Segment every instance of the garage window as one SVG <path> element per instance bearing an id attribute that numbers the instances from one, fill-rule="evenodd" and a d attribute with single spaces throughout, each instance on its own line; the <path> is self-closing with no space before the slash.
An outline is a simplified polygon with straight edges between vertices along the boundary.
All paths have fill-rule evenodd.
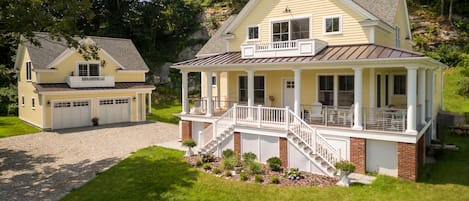
<path id="1" fill-rule="evenodd" d="M 128 104 L 129 103 L 129 99 L 116 99 L 115 102 L 115 104 Z"/>
<path id="2" fill-rule="evenodd" d="M 110 99 L 111 100 L 100 100 L 100 105 L 110 105 L 114 104 L 114 100 Z"/>
<path id="3" fill-rule="evenodd" d="M 84 107 L 89 105 L 90 104 L 86 101 L 81 101 L 83 102 L 73 102 L 73 106 L 76 107 Z"/>
<path id="4" fill-rule="evenodd" d="M 64 108 L 71 107 L 71 103 L 69 102 L 59 102 L 61 103 L 56 103 L 54 104 L 54 108 Z"/>

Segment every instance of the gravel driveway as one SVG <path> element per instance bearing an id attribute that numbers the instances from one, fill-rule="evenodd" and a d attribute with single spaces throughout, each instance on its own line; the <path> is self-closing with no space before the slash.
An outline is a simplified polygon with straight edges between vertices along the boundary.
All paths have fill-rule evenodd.
<path id="1" fill-rule="evenodd" d="M 0 200 L 57 200 L 73 189 L 78 187 L 95 177 L 97 173 L 104 171 L 138 149 L 178 140 L 178 126 L 164 123 L 148 123 L 146 124 L 119 124 L 105 127 L 63 130 L 58 132 L 46 132 L 0 139 Z"/>

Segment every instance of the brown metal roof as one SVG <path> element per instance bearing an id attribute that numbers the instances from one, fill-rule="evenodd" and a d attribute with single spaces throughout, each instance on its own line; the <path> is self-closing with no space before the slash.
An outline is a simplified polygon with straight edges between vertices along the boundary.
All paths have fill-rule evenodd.
<path id="1" fill-rule="evenodd" d="M 101 87 L 79 88 L 71 88 L 65 83 L 45 84 L 41 84 L 33 83 L 34 86 L 38 92 L 48 92 L 75 91 L 79 91 L 100 90 L 111 90 L 132 89 L 153 89 L 156 87 L 153 85 L 148 83 L 128 82 L 118 82 L 120 83 L 115 83 L 115 87 Z"/>
<path id="2" fill-rule="evenodd" d="M 191 66 L 195 67 L 200 66 L 213 66 L 220 65 L 218 66 L 238 64 L 254 64 L 291 63 L 309 63 L 319 61 L 337 61 L 377 59 L 400 58 L 423 57 L 425 56 L 421 53 L 373 44 L 363 44 L 359 45 L 351 45 L 329 46 L 323 50 L 318 54 L 314 56 L 281 57 L 273 58 L 261 58 L 241 59 L 241 52 L 229 52 L 208 57 L 190 60 L 174 64 L 173 67 L 184 66 Z"/>

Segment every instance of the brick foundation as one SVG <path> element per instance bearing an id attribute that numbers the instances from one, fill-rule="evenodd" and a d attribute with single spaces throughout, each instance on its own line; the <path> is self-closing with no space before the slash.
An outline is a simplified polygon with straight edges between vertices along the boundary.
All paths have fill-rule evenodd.
<path id="1" fill-rule="evenodd" d="M 354 137 L 350 138 L 350 161 L 355 164 L 356 168 L 355 172 L 361 174 L 365 174 L 366 172 L 366 139 L 360 138 L 352 138 Z"/>
<path id="2" fill-rule="evenodd" d="M 418 144 L 403 143 L 399 142 L 398 145 L 398 177 L 401 178 L 413 181 L 416 181 L 417 177 L 417 166 L 418 162 L 417 155 L 418 150 L 417 148 Z"/>
<path id="3" fill-rule="evenodd" d="M 181 121 L 182 130 L 181 128 L 182 135 L 182 139 L 183 141 L 188 139 L 192 139 L 192 122 L 190 121 Z"/>
<path id="4" fill-rule="evenodd" d="M 286 168 L 287 166 L 288 168 L 288 143 L 287 138 L 281 138 L 283 137 L 279 138 L 279 149 L 280 159 L 282 162 L 282 167 Z"/>
<path id="5" fill-rule="evenodd" d="M 241 152 L 241 136 L 239 132 L 235 132 L 234 135 L 234 151 L 236 154 L 240 154 Z"/>
<path id="6" fill-rule="evenodd" d="M 212 124 L 210 123 L 205 122 L 204 124 L 204 128 L 206 128 L 210 126 Z"/>
<path id="7" fill-rule="evenodd" d="M 426 134 L 424 134 L 419 140 L 417 144 L 418 144 L 418 163 L 419 167 L 421 167 L 425 164 L 426 156 L 426 144 L 425 142 L 426 138 Z"/>

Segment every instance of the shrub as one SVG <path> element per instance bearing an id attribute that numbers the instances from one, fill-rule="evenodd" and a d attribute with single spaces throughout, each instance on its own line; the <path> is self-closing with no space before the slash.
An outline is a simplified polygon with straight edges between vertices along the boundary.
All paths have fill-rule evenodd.
<path id="1" fill-rule="evenodd" d="M 244 172 L 240 173 L 240 180 L 245 181 L 249 180 L 248 179 L 248 175 Z"/>
<path id="2" fill-rule="evenodd" d="M 336 169 L 344 172 L 350 173 L 355 171 L 355 166 L 352 162 L 344 160 L 345 161 L 342 161 L 338 162 L 334 165 Z"/>
<path id="3" fill-rule="evenodd" d="M 263 181 L 263 179 L 262 175 L 255 175 L 255 182 L 260 183 L 264 182 Z"/>
<path id="4" fill-rule="evenodd" d="M 270 178 L 270 182 L 273 184 L 279 184 L 280 182 L 280 178 L 277 176 L 273 176 Z"/>
<path id="5" fill-rule="evenodd" d="M 196 163 L 196 167 L 201 167 L 203 164 L 204 163 L 200 160 L 199 159 Z"/>
<path id="6" fill-rule="evenodd" d="M 263 172 L 262 164 L 261 164 L 257 162 L 252 161 L 252 162 L 247 163 L 247 169 L 249 173 L 250 174 L 252 175 L 264 173 Z"/>
<path id="7" fill-rule="evenodd" d="M 290 180 L 297 180 L 304 179 L 304 177 L 301 173 L 298 168 L 291 168 L 286 174 L 285 176 Z"/>
<path id="8" fill-rule="evenodd" d="M 196 143 L 194 140 L 190 139 L 185 139 L 187 140 L 184 140 L 182 144 L 183 146 L 192 148 L 198 145 Z"/>
<path id="9" fill-rule="evenodd" d="M 255 154 L 251 152 L 246 152 L 248 153 L 244 153 L 242 156 L 243 160 L 246 162 L 255 161 L 257 157 L 256 154 Z"/>
<path id="10" fill-rule="evenodd" d="M 221 171 L 219 168 L 215 168 L 214 170 L 213 168 L 213 173 L 218 175 L 219 173 L 220 175 Z"/>
<path id="11" fill-rule="evenodd" d="M 226 177 L 231 177 L 232 175 L 231 171 L 226 171 L 225 174 Z"/>
<path id="12" fill-rule="evenodd" d="M 215 160 L 215 155 L 214 157 L 213 153 L 206 153 L 208 154 L 203 154 L 202 157 L 201 161 L 205 163 L 214 162 Z"/>
<path id="13" fill-rule="evenodd" d="M 212 169 L 210 164 L 207 163 L 203 165 L 203 169 L 206 170 L 211 170 Z"/>
<path id="14" fill-rule="evenodd" d="M 228 150 L 224 150 L 222 153 L 222 157 L 226 159 L 229 158 L 233 158 L 234 156 L 234 151 L 230 149 L 226 149 Z"/>
<path id="15" fill-rule="evenodd" d="M 222 165 L 223 169 L 228 170 L 233 170 L 235 166 L 236 162 L 234 158 L 225 158 L 224 160 L 223 158 Z"/>
<path id="16" fill-rule="evenodd" d="M 279 171 L 281 170 L 282 160 L 281 162 L 280 158 L 276 157 L 272 157 L 267 160 L 267 163 L 269 167 L 272 171 Z"/>

